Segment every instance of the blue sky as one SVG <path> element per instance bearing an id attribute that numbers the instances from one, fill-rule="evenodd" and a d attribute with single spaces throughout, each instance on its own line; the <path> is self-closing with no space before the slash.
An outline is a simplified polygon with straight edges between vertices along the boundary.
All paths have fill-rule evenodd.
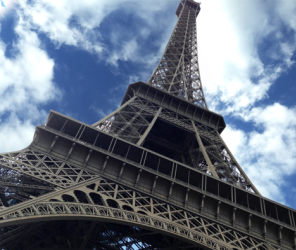
<path id="1" fill-rule="evenodd" d="M 147 81 L 160 59 L 177 19 L 174 13 L 180 0 L 91 0 L 79 1 L 61 0 L 57 1 L 3 0 L 5 7 L 0 6 L 0 152 L 14 151 L 26 147 L 31 142 L 35 127 L 44 121 L 50 108 L 89 124 L 94 123 L 118 107 L 129 84 L 139 80 Z M 296 209 L 296 67 L 295 63 L 296 37 L 296 1 L 286 0 L 276 1 L 234 0 L 201 0 L 201 12 L 197 19 L 197 28 L 200 70 L 207 103 L 211 109 L 224 115 L 228 128 L 221 134 L 234 155 L 262 195 L 292 207 Z"/>

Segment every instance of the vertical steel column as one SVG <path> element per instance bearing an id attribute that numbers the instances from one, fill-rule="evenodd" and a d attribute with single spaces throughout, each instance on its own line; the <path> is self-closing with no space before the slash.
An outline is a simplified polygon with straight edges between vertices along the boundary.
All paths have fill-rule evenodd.
<path id="1" fill-rule="evenodd" d="M 195 130 L 195 135 L 198 142 L 199 146 L 206 161 L 208 165 L 209 169 L 213 175 L 214 177 L 219 178 L 218 174 L 217 174 L 214 166 L 213 166 L 211 161 L 207 153 L 200 137 L 197 129 L 193 121 L 192 120 L 192 125 Z"/>

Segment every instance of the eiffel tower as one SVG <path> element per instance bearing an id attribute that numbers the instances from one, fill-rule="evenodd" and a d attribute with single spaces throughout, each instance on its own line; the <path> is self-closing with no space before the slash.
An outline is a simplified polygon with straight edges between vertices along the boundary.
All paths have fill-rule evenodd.
<path id="1" fill-rule="evenodd" d="M 220 135 L 226 126 L 222 116 L 208 109 L 201 82 L 199 70 L 196 40 L 196 18 L 200 11 L 200 4 L 190 0 L 181 0 L 176 12 L 178 19 L 161 60 L 147 83 L 137 82 L 129 85 L 120 107 L 108 116 L 92 125 L 86 124 L 51 110 L 45 123 L 36 127 L 33 141 L 26 149 L 0 155 L 1 174 L 0 179 L 1 204 L 0 215 L 0 249 L 185 249 L 255 249 L 259 250 L 294 249 L 296 245 L 296 211 L 263 197 L 249 179 L 233 156 Z"/>

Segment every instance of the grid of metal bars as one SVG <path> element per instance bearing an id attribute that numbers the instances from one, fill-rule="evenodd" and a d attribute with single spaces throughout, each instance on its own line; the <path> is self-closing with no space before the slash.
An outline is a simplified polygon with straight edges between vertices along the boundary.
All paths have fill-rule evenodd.
<path id="1" fill-rule="evenodd" d="M 186 3 L 186 1 L 180 1 L 183 7 L 181 12 L 178 17 L 178 20 L 162 57 L 156 69 L 147 83 L 154 87 L 159 88 L 168 92 L 171 94 L 195 104 L 207 108 L 207 106 L 203 91 L 200 75 L 198 62 L 197 47 L 196 24 L 196 17 L 200 10 L 199 3 L 192 6 Z"/>

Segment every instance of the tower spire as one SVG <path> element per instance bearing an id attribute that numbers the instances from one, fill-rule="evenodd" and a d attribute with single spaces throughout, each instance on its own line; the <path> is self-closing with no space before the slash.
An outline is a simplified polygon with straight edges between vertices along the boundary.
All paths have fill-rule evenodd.
<path id="1" fill-rule="evenodd" d="M 207 108 L 207 105 L 202 86 L 199 69 L 197 47 L 196 24 L 196 18 L 200 11 L 200 3 L 197 3 L 191 0 L 182 0 L 177 8 L 176 15 L 178 16 L 178 20 L 167 45 L 164 53 L 158 65 L 147 83 L 152 86 L 163 90 L 182 99 L 184 99 L 194 104 Z"/>

